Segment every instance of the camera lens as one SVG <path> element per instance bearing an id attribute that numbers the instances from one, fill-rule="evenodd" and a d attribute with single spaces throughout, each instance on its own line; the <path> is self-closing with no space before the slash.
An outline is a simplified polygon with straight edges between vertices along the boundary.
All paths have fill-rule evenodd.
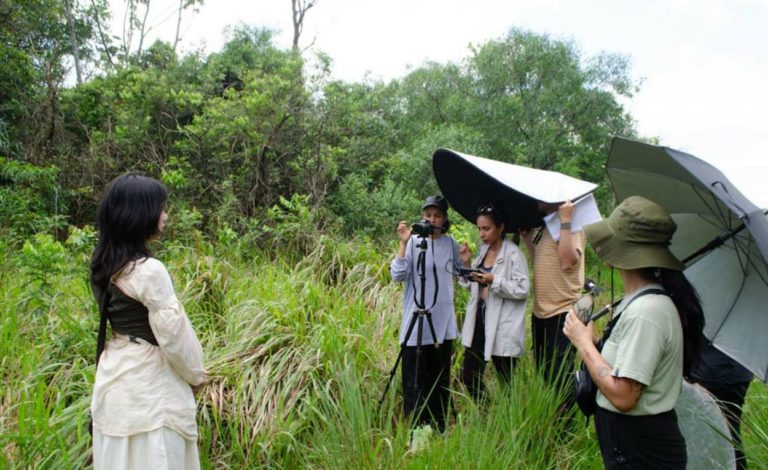
<path id="1" fill-rule="evenodd" d="M 412 233 L 416 235 L 421 237 L 425 237 L 431 234 L 433 230 L 432 225 L 427 220 L 423 220 L 412 224 L 411 227 Z"/>

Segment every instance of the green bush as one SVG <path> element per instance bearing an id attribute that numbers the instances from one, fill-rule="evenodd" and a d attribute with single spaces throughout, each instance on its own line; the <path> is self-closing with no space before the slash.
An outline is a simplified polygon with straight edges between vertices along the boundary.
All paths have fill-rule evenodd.
<path id="1" fill-rule="evenodd" d="M 18 244 L 34 233 L 52 233 L 66 226 L 66 202 L 58 186 L 58 169 L 54 166 L 43 167 L 7 159 L 0 155 L 0 234 Z"/>

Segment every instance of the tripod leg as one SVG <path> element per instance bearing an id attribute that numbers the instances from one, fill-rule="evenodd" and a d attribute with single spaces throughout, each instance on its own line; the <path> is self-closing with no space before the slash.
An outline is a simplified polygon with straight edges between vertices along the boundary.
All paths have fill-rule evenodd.
<path id="1" fill-rule="evenodd" d="M 421 348 L 422 344 L 423 330 L 423 315 L 419 314 L 418 317 L 417 340 L 416 361 L 414 375 L 414 387 L 418 389 L 419 366 L 420 366 L 422 350 Z"/>
<path id="2" fill-rule="evenodd" d="M 433 346 L 437 349 L 439 346 L 436 335 L 434 327 L 432 320 L 431 312 L 430 311 L 426 311 L 427 322 L 431 332 L 433 340 Z"/>
<path id="3" fill-rule="evenodd" d="M 418 316 L 417 337 L 417 341 L 415 355 L 415 361 L 413 373 L 413 381 L 411 387 L 411 393 L 414 401 L 414 405 L 413 409 L 414 413 L 414 423 L 420 423 L 422 415 L 426 406 L 426 400 L 422 392 L 419 382 L 420 373 L 423 366 L 422 355 L 423 319 L 423 314 L 420 312 L 414 312 Z"/>
<path id="4" fill-rule="evenodd" d="M 415 311 L 410 321 L 405 334 L 404 339 L 401 345 L 400 351 L 393 367 L 390 373 L 388 380 L 381 398 L 379 401 L 379 411 L 381 407 L 388 391 L 390 387 L 398 366 L 403 356 L 403 352 L 406 345 L 414 327 L 416 323 L 416 314 Z"/>
<path id="5" fill-rule="evenodd" d="M 379 401 L 378 407 L 380 412 L 381 407 L 389 389 L 400 362 L 403 356 L 404 346 L 401 344 L 401 348 L 396 360 L 394 366 L 391 371 L 386 385 L 382 395 Z"/>

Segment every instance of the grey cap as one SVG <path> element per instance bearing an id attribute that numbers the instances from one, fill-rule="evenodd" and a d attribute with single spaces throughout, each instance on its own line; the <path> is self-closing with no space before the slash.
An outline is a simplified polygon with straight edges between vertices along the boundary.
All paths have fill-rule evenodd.
<path id="1" fill-rule="evenodd" d="M 427 197 L 424 203 L 422 204 L 421 209 L 422 211 L 428 207 L 435 207 L 441 210 L 445 214 L 447 214 L 448 208 L 448 203 L 446 199 L 441 195 L 431 196 Z"/>

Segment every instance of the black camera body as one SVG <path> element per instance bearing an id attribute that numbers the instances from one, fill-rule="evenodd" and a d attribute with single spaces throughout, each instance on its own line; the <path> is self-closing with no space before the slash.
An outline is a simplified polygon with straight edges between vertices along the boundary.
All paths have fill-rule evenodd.
<path id="1" fill-rule="evenodd" d="M 411 233 L 420 237 L 425 238 L 432 235 L 433 231 L 435 227 L 429 221 L 425 220 L 421 220 L 421 221 L 411 224 Z"/>
<path id="2" fill-rule="evenodd" d="M 584 286 L 583 289 L 588 293 L 594 296 L 595 296 L 599 295 L 602 291 L 602 289 L 591 279 L 586 278 Z"/>

